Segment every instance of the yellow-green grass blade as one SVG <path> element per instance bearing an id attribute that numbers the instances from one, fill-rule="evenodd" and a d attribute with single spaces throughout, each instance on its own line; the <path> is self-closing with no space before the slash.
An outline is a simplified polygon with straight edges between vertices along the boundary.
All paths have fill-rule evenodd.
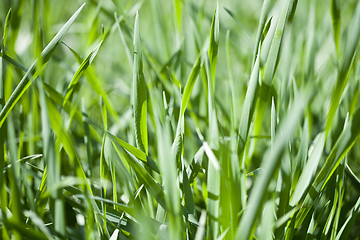
<path id="1" fill-rule="evenodd" d="M 124 158 L 124 161 L 128 162 L 128 163 L 134 171 L 137 176 L 139 179 L 140 183 L 145 185 L 147 189 L 150 193 L 162 207 L 166 209 L 165 196 L 165 194 L 159 183 L 147 172 L 143 166 L 141 166 L 137 159 L 131 154 L 123 150 L 122 145 L 119 144 L 119 142 L 112 140 L 113 146 L 116 150 L 120 157 L 120 158 Z"/>
<path id="2" fill-rule="evenodd" d="M 62 106 L 63 110 L 65 110 L 69 115 L 72 109 L 76 121 L 81 123 L 82 121 L 82 116 L 81 112 L 77 110 L 76 106 L 72 105 L 68 100 L 65 104 L 64 99 L 64 98 L 62 94 L 56 91 L 53 87 L 48 84 L 44 82 L 43 83 L 43 87 L 52 101 L 54 101 L 57 105 Z M 22 65 L 22 64 L 11 58 L 6 55 L 4 55 L 4 59 L 19 69 L 26 73 L 28 69 Z M 90 124 L 90 132 L 92 136 L 93 137 L 99 142 L 101 142 L 101 138 L 99 134 L 95 131 L 94 127 Z M 79 57 L 76 52 L 72 50 L 72 51 L 76 57 L 77 55 L 81 61 L 80 57 Z"/>
<path id="3" fill-rule="evenodd" d="M 0 128 L 5 121 L 7 116 L 12 109 L 31 84 L 34 79 L 40 74 L 48 61 L 53 54 L 55 49 L 58 45 L 58 44 L 63 38 L 68 30 L 79 14 L 85 5 L 83 4 L 73 15 L 64 25 L 60 30 L 45 48 L 41 53 L 42 65 L 40 69 L 36 69 L 37 65 L 37 60 L 33 63 L 13 92 L 3 108 L 0 113 Z"/>
<path id="4" fill-rule="evenodd" d="M 360 133 L 360 128 L 359 124 L 360 118 L 360 108 L 358 108 L 336 142 L 325 162 L 309 190 L 303 203 L 301 208 L 298 213 L 296 217 L 296 221 L 295 228 L 299 228 L 315 202 L 319 195 L 326 185 L 328 181 L 347 153 L 352 147 L 355 141 Z"/>
<path id="5" fill-rule="evenodd" d="M 138 159 L 147 164 L 150 168 L 156 172 L 160 172 L 159 171 L 158 167 L 154 161 L 142 151 L 135 147 L 131 145 L 119 138 L 115 136 L 108 132 L 107 134 L 111 137 L 113 141 L 117 142 L 120 146 Z"/>
<path id="6" fill-rule="evenodd" d="M 175 16 L 177 31 L 180 38 L 182 35 L 182 5 L 182 1 L 180 0 L 174 0 L 175 10 Z"/>
<path id="7" fill-rule="evenodd" d="M 133 75 L 133 109 L 134 113 L 135 133 L 136 144 L 139 149 L 147 154 L 148 152 L 148 144 L 147 121 L 147 90 L 146 83 L 144 78 L 143 69 L 142 52 L 140 39 L 139 18 L 137 13 L 135 20 L 134 29 L 134 40 L 133 44 L 134 52 Z"/>
<path id="8" fill-rule="evenodd" d="M 99 50 L 104 40 L 104 36 L 103 38 L 93 51 L 91 51 L 89 55 L 83 60 L 80 66 L 77 70 L 68 86 L 64 99 L 64 103 L 61 105 L 65 106 L 68 101 L 70 101 L 71 97 L 75 90 L 78 86 L 79 81 L 81 77 L 86 70 L 93 61 L 98 53 Z"/>
<path id="9" fill-rule="evenodd" d="M 110 98 L 107 93 L 103 88 L 100 81 L 101 79 L 96 73 L 94 69 L 93 70 L 92 65 L 88 65 L 87 67 L 87 71 L 83 72 L 83 73 L 86 77 L 87 81 L 88 81 L 92 88 L 98 95 L 102 97 L 105 104 L 108 109 L 111 116 L 113 117 L 114 121 L 118 121 L 119 117 L 115 110 Z M 62 42 L 72 53 L 75 57 L 78 63 L 81 64 L 84 60 L 80 57 L 78 53 L 66 44 Z M 106 29 L 106 30 L 103 34 L 103 39 L 105 40 L 110 31 L 110 29 Z"/>

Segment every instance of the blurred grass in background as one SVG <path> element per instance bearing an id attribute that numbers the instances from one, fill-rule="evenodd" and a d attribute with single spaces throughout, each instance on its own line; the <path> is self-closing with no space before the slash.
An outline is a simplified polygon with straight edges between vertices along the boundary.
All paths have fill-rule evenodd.
<path id="1" fill-rule="evenodd" d="M 150 1 L 124 0 L 81 1 L 17 0 L 1 0 L 0 5 L 0 31 L 1 41 L 0 64 L 0 232 L 2 239 L 273 239 L 358 239 L 360 235 L 360 179 L 360 144 L 357 140 L 360 130 L 358 41 L 360 36 L 360 4 L 356 0 L 300 1 L 295 0 L 231 1 L 154 0 Z"/>

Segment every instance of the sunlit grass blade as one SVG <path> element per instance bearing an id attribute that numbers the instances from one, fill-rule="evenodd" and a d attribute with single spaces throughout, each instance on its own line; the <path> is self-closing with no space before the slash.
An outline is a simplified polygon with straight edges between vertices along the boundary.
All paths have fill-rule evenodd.
<path id="1" fill-rule="evenodd" d="M 78 68 L 71 81 L 69 84 L 68 88 L 65 95 L 64 100 L 63 107 L 69 101 L 76 87 L 78 87 L 78 85 L 80 78 L 83 74 L 83 73 L 93 61 L 98 53 L 99 50 L 104 40 L 104 37 L 92 52 L 91 50 L 91 52 L 81 64 L 79 68 Z"/>
<path id="2" fill-rule="evenodd" d="M 13 92 L 3 108 L 0 113 L 0 128 L 5 120 L 7 116 L 11 110 L 19 100 L 20 98 L 25 92 L 32 82 L 40 73 L 53 54 L 55 49 L 58 45 L 58 44 L 63 38 L 68 30 L 79 14 L 85 5 L 83 4 L 65 24 L 45 48 L 41 54 L 42 63 L 41 69 L 36 69 L 37 65 L 37 61 L 34 62 L 24 76 Z"/>
<path id="3" fill-rule="evenodd" d="M 158 166 L 157 166 L 155 162 L 142 151 L 135 147 L 129 144 L 121 139 L 116 137 L 109 133 L 107 133 L 112 139 L 120 145 L 127 151 L 137 158 L 138 159 L 146 163 L 147 163 L 148 166 L 154 170 L 154 171 L 159 172 Z"/>
<path id="4" fill-rule="evenodd" d="M 151 194 L 157 201 L 162 207 L 166 209 L 165 198 L 165 194 L 162 189 L 160 185 L 137 161 L 134 157 L 135 156 L 131 155 L 122 149 L 117 146 L 122 146 L 117 142 L 112 140 L 114 148 L 115 147 L 116 147 L 117 153 L 120 154 L 120 157 L 127 161 L 138 177 L 140 179 L 141 183 L 145 185 Z"/>
<path id="5" fill-rule="evenodd" d="M 176 25 L 178 33 L 181 38 L 182 34 L 182 1 L 180 0 L 174 0 L 175 10 L 175 14 L 176 18 L 175 19 L 176 21 Z"/>

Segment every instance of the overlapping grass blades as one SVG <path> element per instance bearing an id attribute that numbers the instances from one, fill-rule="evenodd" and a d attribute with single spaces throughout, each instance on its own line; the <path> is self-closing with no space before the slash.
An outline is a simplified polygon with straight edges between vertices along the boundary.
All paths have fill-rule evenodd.
<path id="1" fill-rule="evenodd" d="M 360 119 L 359 96 L 359 40 L 360 4 L 357 0 L 339 1 L 256 0 L 241 4 L 235 1 L 166 1 L 162 0 L 100 1 L 90 0 L 86 8 L 81 7 L 61 29 L 63 15 L 70 16 L 79 5 L 79 0 L 69 2 L 64 6 L 61 1 L 33 0 L 0 1 L 0 21 L 2 38 L 0 60 L 0 239 L 38 238 L 43 239 L 331 239 L 356 238 L 359 234 L 359 147 Z M 50 41 L 49 45 L 43 51 L 43 43 Z"/>
<path id="2" fill-rule="evenodd" d="M 59 43 L 64 37 L 66 33 L 69 29 L 83 8 L 85 4 L 83 4 L 73 15 L 64 25 L 61 29 L 44 49 L 41 54 L 41 63 L 40 69 L 37 69 L 37 60 L 32 64 L 19 83 L 2 109 L 0 113 L 0 127 L 1 127 L 10 111 L 19 100 L 20 98 L 31 84 L 34 79 L 41 73 L 42 69 L 47 63 L 54 52 L 55 48 L 57 47 Z"/>

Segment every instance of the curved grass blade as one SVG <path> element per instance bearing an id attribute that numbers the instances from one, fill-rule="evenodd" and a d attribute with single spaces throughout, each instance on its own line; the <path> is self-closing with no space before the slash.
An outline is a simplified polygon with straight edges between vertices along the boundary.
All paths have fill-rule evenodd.
<path id="1" fill-rule="evenodd" d="M 91 52 L 81 64 L 79 68 L 77 70 L 70 83 L 69 84 L 67 91 L 65 95 L 63 104 L 61 105 L 65 106 L 66 104 L 70 99 L 78 84 L 80 78 L 89 66 L 91 64 L 98 53 L 99 50 L 104 40 L 104 35 L 103 38 L 93 51 L 91 51 Z"/>
<path id="2" fill-rule="evenodd" d="M 113 141 L 117 142 L 123 148 L 138 159 L 142 161 L 148 165 L 154 171 L 159 173 L 159 170 L 155 162 L 142 151 L 135 147 L 131 145 L 119 138 L 115 136 L 108 132 L 106 133 L 111 137 Z"/>
<path id="3" fill-rule="evenodd" d="M 120 157 L 127 161 L 128 163 L 134 171 L 139 179 L 141 183 L 145 185 L 147 189 L 151 194 L 164 209 L 167 209 L 165 201 L 165 194 L 159 183 L 151 176 L 149 174 L 137 161 L 132 154 L 130 154 L 122 149 L 118 147 L 118 145 L 122 147 L 120 143 L 112 139 L 113 146 L 116 150 Z"/>
<path id="4" fill-rule="evenodd" d="M 174 141 L 172 145 L 172 149 L 177 159 L 182 145 L 182 136 L 183 132 L 182 125 L 183 117 L 189 101 L 192 91 L 200 71 L 201 64 L 200 55 L 193 67 L 189 77 L 186 84 L 181 103 L 180 112 L 177 127 L 176 133 Z"/>
<path id="5" fill-rule="evenodd" d="M 142 52 L 140 40 L 138 12 L 136 15 L 134 27 L 134 40 L 133 44 L 134 50 L 133 78 L 133 107 L 135 122 L 135 134 L 136 144 L 139 149 L 147 154 L 148 152 L 148 144 L 147 121 L 147 90 L 143 72 Z"/>
<path id="6" fill-rule="evenodd" d="M 35 60 L 13 92 L 3 108 L 0 113 L 0 128 L 5 121 L 7 116 L 12 109 L 31 84 L 34 79 L 40 74 L 48 61 L 53 54 L 55 49 L 58 45 L 58 44 L 63 38 L 68 30 L 79 14 L 83 8 L 85 4 L 85 2 L 72 16 L 64 25 L 60 30 L 45 48 L 41 54 L 41 59 L 42 65 L 40 69 L 36 69 L 38 60 Z"/>

